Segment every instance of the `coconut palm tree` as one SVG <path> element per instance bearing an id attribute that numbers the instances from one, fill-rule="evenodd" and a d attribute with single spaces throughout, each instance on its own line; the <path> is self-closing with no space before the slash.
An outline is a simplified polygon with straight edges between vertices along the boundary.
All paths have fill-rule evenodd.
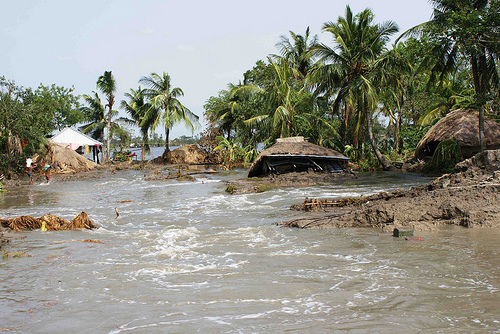
<path id="1" fill-rule="evenodd" d="M 107 134 L 106 145 L 107 149 L 106 154 L 106 160 L 110 160 L 110 153 L 111 131 L 111 127 L 113 111 L 113 106 L 115 101 L 116 83 L 111 71 L 105 71 L 103 75 L 98 78 L 97 83 L 97 89 L 106 95 L 107 103 L 104 108 L 108 108 L 106 128 Z"/>
<path id="2" fill-rule="evenodd" d="M 295 76 L 303 82 L 313 63 L 312 53 L 310 52 L 314 45 L 316 45 L 318 41 L 318 35 L 310 36 L 310 29 L 308 26 L 304 36 L 297 34 L 290 30 L 291 40 L 287 37 L 283 35 L 280 37 L 281 41 L 276 44 L 282 56 L 290 62 L 291 67 L 295 69 Z"/>
<path id="3" fill-rule="evenodd" d="M 270 144 L 277 138 L 281 138 L 298 135 L 303 135 L 311 129 L 311 120 L 326 127 L 331 130 L 333 134 L 337 134 L 334 128 L 323 118 L 313 114 L 315 100 L 315 96 L 306 91 L 305 87 L 298 85 L 294 78 L 294 70 L 288 60 L 282 58 L 275 61 L 270 56 L 268 59 L 272 69 L 272 78 L 269 85 L 262 88 L 252 85 L 248 85 L 239 87 L 236 93 L 253 93 L 262 95 L 265 107 L 264 113 L 250 118 L 244 122 L 248 127 L 256 129 L 256 138 L 263 140 L 266 144 Z"/>
<path id="4" fill-rule="evenodd" d="M 151 107 L 147 113 L 145 118 L 150 124 L 153 131 L 158 125 L 162 124 L 165 128 L 166 138 L 165 151 L 163 155 L 164 159 L 168 159 L 168 155 L 170 151 L 169 146 L 169 133 L 174 124 L 182 122 L 193 131 L 198 122 L 199 117 L 192 112 L 180 102 L 178 98 L 184 95 L 183 91 L 177 87 L 172 87 L 171 82 L 171 77 L 166 73 L 161 74 L 153 73 L 150 76 L 141 78 L 139 82 L 145 84 L 147 88 L 143 92 L 149 100 Z"/>
<path id="5" fill-rule="evenodd" d="M 345 121 L 347 125 L 351 113 L 357 112 L 356 131 L 359 136 L 362 130 L 362 125 L 366 123 L 367 133 L 373 150 L 384 170 L 389 170 L 394 168 L 382 155 L 377 145 L 373 134 L 371 117 L 377 106 L 377 89 L 373 84 L 373 80 L 376 76 L 374 64 L 384 51 L 390 36 L 398 31 L 397 25 L 393 22 L 387 22 L 380 24 L 374 24 L 374 15 L 370 9 L 366 9 L 355 16 L 347 5 L 345 17 L 339 17 L 336 23 L 328 22 L 324 24 L 323 31 L 332 34 L 336 46 L 332 48 L 324 44 L 317 45 L 313 50 L 314 54 L 321 60 L 312 68 L 308 79 L 309 83 L 327 95 L 334 96 L 333 110 L 338 112 L 342 105 L 345 109 Z"/>
<path id="6" fill-rule="evenodd" d="M 413 34 L 419 34 L 426 33 L 438 41 L 433 53 L 438 56 L 433 68 L 433 79 L 437 76 L 441 79 L 456 68 L 459 58 L 464 57 L 469 60 L 469 70 L 472 76 L 475 93 L 475 104 L 479 111 L 479 136 L 481 151 L 485 151 L 484 124 L 484 105 L 491 100 L 492 88 L 499 88 L 500 83 L 497 62 L 500 56 L 500 14 L 500 2 L 496 0 L 433 0 L 429 2 L 435 7 L 431 20 L 412 28 L 403 34 L 400 38 Z"/>
<path id="7" fill-rule="evenodd" d="M 84 133 L 87 133 L 93 138 L 102 142 L 104 142 L 104 130 L 107 125 L 107 120 L 105 108 L 102 104 L 101 100 L 97 92 L 93 91 L 91 95 L 83 94 L 82 97 L 88 106 L 79 107 L 84 116 L 84 121 L 87 122 L 78 128 Z M 112 133 L 114 128 L 116 128 L 116 124 L 112 122 L 110 125 L 110 133 Z M 111 118 L 115 117 L 119 113 L 113 110 L 111 113 Z"/>
<path id="8" fill-rule="evenodd" d="M 136 90 L 130 89 L 130 92 L 124 94 L 129 101 L 123 100 L 121 102 L 121 108 L 125 110 L 129 115 L 132 119 L 125 119 L 126 122 L 130 124 L 134 124 L 139 127 L 142 137 L 142 146 L 141 159 L 145 161 L 145 153 L 150 151 L 149 142 L 149 136 L 148 136 L 151 124 L 146 118 L 148 111 L 151 107 L 151 106 L 146 100 L 143 89 L 140 87 Z"/>
<path id="9" fill-rule="evenodd" d="M 87 105 L 80 107 L 80 111 L 83 113 L 84 117 L 85 124 L 79 127 L 82 132 L 87 133 L 93 138 L 102 142 L 104 142 L 104 130 L 106 126 L 105 108 L 102 104 L 101 100 L 97 92 L 93 91 L 91 95 L 84 94 L 82 97 Z"/>

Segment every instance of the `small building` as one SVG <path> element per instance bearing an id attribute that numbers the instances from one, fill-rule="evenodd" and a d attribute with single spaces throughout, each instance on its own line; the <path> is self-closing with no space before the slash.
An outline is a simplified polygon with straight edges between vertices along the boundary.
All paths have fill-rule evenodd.
<path id="1" fill-rule="evenodd" d="M 61 144 L 81 154 L 86 153 L 87 158 L 91 159 L 90 151 L 92 153 L 92 157 L 94 162 L 98 163 L 98 154 L 99 150 L 104 144 L 74 129 L 67 127 L 58 134 L 52 137 L 51 139 L 53 142 Z"/>
<path id="2" fill-rule="evenodd" d="M 341 172 L 345 169 L 349 158 L 334 150 L 307 142 L 303 137 L 291 137 L 287 138 L 278 138 L 276 144 L 261 152 L 252 165 L 249 171 L 248 177 L 263 176 L 271 174 L 275 175 L 292 172 L 302 172 L 312 170 L 316 172 Z"/>
<path id="3" fill-rule="evenodd" d="M 431 157 L 441 141 L 453 139 L 459 144 L 463 157 L 468 158 L 480 152 L 479 133 L 479 112 L 472 110 L 458 109 L 451 112 L 429 129 L 425 136 L 421 140 L 417 146 L 415 153 L 415 158 L 420 158 Z M 493 120 L 485 117 L 485 127 L 484 131 L 487 150 L 500 149 L 500 125 Z"/>

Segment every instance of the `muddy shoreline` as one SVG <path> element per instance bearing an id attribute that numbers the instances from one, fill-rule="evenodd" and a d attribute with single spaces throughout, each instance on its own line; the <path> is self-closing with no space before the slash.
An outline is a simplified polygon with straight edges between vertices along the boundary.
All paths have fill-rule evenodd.
<path id="1" fill-rule="evenodd" d="M 458 164 L 454 173 L 444 175 L 425 185 L 414 187 L 408 190 L 397 190 L 389 193 L 385 192 L 366 197 L 354 204 L 339 208 L 329 208 L 314 212 L 300 214 L 296 219 L 277 223 L 280 226 L 310 229 L 319 229 L 349 227 L 367 227 L 378 228 L 385 232 L 391 232 L 397 227 L 407 226 L 417 231 L 432 231 L 447 226 L 460 226 L 470 228 L 478 227 L 495 228 L 500 227 L 500 151 L 488 151 Z"/>
<path id="2" fill-rule="evenodd" d="M 277 189 L 295 187 L 318 186 L 326 185 L 343 180 L 353 179 L 357 177 L 353 172 L 331 173 L 300 172 L 302 173 L 290 173 L 278 175 L 272 175 L 265 177 L 255 177 L 251 178 L 234 180 L 226 182 L 226 192 L 234 195 L 252 193 L 257 193 L 272 189 Z"/>

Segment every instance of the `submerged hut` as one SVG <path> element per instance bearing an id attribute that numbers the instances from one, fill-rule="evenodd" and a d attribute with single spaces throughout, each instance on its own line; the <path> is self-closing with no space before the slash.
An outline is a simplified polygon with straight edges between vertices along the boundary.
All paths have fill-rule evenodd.
<path id="1" fill-rule="evenodd" d="M 480 151 L 479 134 L 479 113 L 473 110 L 459 109 L 451 112 L 445 117 L 436 123 L 426 134 L 421 140 L 418 145 L 415 152 L 415 158 L 423 158 L 432 156 L 436 148 L 441 141 L 453 139 L 457 142 L 461 149 L 462 155 L 467 159 Z M 500 149 L 500 125 L 491 119 L 485 118 L 485 127 L 484 131 L 487 149 Z"/>
<path id="2" fill-rule="evenodd" d="M 282 138 L 278 139 L 276 144 L 261 152 L 251 167 L 249 171 L 248 177 L 263 176 L 271 174 L 281 174 L 291 172 L 299 172 L 313 170 L 316 172 L 339 172 L 343 171 L 349 159 L 335 150 L 313 144 L 305 141 L 303 137 L 291 137 L 287 138 Z"/>

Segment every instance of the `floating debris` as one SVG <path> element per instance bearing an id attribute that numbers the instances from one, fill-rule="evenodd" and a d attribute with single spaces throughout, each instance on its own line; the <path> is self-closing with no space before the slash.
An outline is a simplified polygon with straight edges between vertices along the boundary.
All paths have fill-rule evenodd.
<path id="1" fill-rule="evenodd" d="M 318 211 L 318 210 L 330 207 L 344 207 L 350 205 L 359 205 L 363 204 L 367 202 L 367 197 L 359 197 L 345 198 L 337 200 L 319 199 L 308 198 L 306 197 L 304 201 L 301 205 L 293 205 L 289 208 L 292 210 L 303 211 Z"/>
<path id="2" fill-rule="evenodd" d="M 60 217 L 50 214 L 46 214 L 39 218 L 35 218 L 29 215 L 5 219 L 0 219 L 0 223 L 3 227 L 12 229 L 17 232 L 21 230 L 26 230 L 43 229 L 48 231 L 61 230 L 93 229 L 97 228 L 85 212 L 81 212 L 70 221 Z"/>
<path id="3" fill-rule="evenodd" d="M 412 237 L 414 234 L 414 229 L 410 228 L 412 227 L 402 226 L 404 227 L 398 227 L 394 228 L 393 232 L 393 236 L 396 237 Z"/>
<path id="4" fill-rule="evenodd" d="M 76 242 L 93 243 L 97 243 L 101 244 L 105 243 L 99 240 L 88 239 L 82 240 L 74 240 L 74 239 L 72 240 L 55 241 L 52 243 L 63 243 Z"/>

